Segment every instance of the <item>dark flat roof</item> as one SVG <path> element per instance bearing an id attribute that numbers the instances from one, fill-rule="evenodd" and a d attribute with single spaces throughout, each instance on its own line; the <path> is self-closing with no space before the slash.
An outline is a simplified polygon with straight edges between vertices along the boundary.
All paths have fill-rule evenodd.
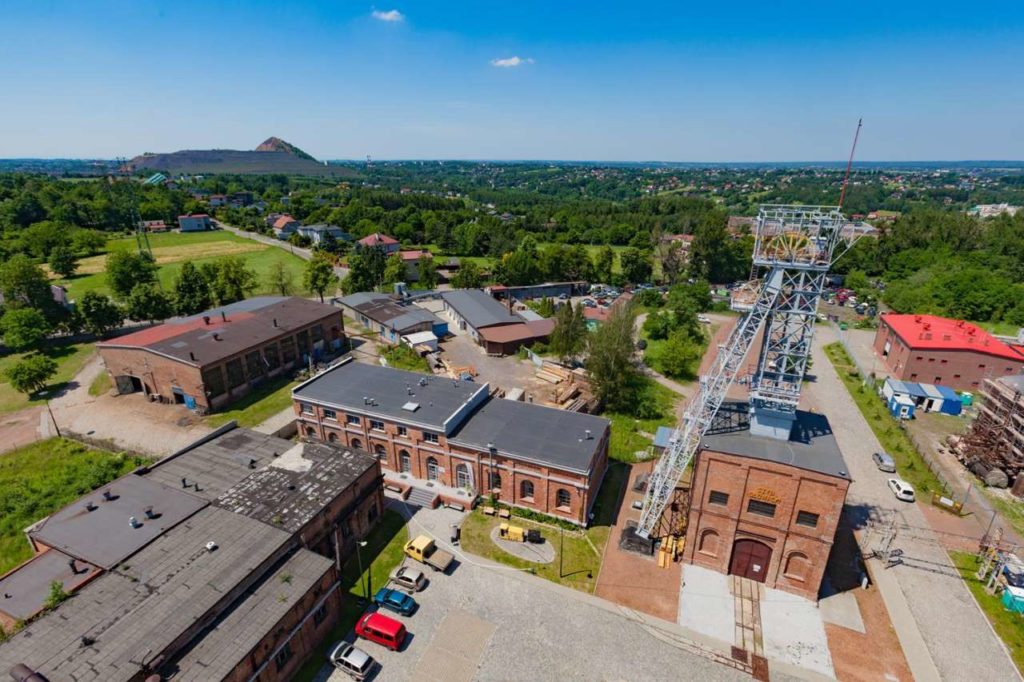
<path id="1" fill-rule="evenodd" d="M 373 321 L 386 326 L 399 333 L 403 333 L 407 330 L 428 321 L 431 325 L 442 324 L 441 320 L 431 312 L 419 307 L 407 304 L 401 304 L 388 295 L 370 292 L 360 292 L 339 299 L 340 303 Z"/>
<path id="2" fill-rule="evenodd" d="M 519 323 L 523 322 L 523 318 L 510 312 L 506 306 L 482 290 L 476 289 L 461 289 L 441 292 L 441 298 L 474 328 L 479 329 L 490 326 Z"/>
<path id="3" fill-rule="evenodd" d="M 283 556 L 292 541 L 288 533 L 215 507 L 206 508 L 153 542 L 124 565 L 93 580 L 51 613 L 34 621 L 0 648 L 0 671 L 22 662 L 52 680 L 112 682 L 137 678 L 143 664 L 149 665 L 171 648 L 181 636 L 218 607 L 228 594 L 275 556 Z M 206 551 L 205 544 L 212 541 L 218 545 L 215 551 Z"/>
<path id="4" fill-rule="evenodd" d="M 251 348 L 265 344 L 274 339 L 333 315 L 340 317 L 338 310 L 332 306 L 296 297 L 258 297 L 201 313 L 190 317 L 172 319 L 161 325 L 98 344 L 100 348 L 122 348 L 145 349 L 196 366 L 202 366 L 217 362 Z M 204 323 L 204 316 L 209 318 L 209 324 Z"/>
<path id="5" fill-rule="evenodd" d="M 490 443 L 500 452 L 525 460 L 582 473 L 589 471 L 602 439 L 611 424 L 607 419 L 583 413 L 567 411 L 518 401 L 494 398 L 475 411 L 450 438 L 451 442 L 485 450 Z M 588 429 L 592 432 L 589 440 L 585 435 Z"/>
<path id="6" fill-rule="evenodd" d="M 0 611 L 15 619 L 26 620 L 41 610 L 50 592 L 50 586 L 53 581 L 61 582 L 65 591 L 70 593 L 84 582 L 97 574 L 100 569 L 87 562 L 76 560 L 56 548 L 37 555 L 0 579 Z M 75 561 L 75 572 L 71 569 L 70 561 Z"/>
<path id="7" fill-rule="evenodd" d="M 787 465 L 843 479 L 850 480 L 849 471 L 825 415 L 797 410 L 796 422 L 790 440 L 785 441 L 763 436 L 751 435 L 749 428 L 749 403 L 728 403 L 722 405 L 701 442 L 702 449 L 758 459 Z"/>
<path id="8" fill-rule="evenodd" d="M 419 425 L 446 433 L 468 402 L 485 398 L 489 389 L 487 385 L 366 364 L 349 360 L 338 364 L 294 389 L 293 397 L 299 400 L 307 400 L 356 412 Z M 409 402 L 417 405 L 415 410 L 403 409 Z M 372 400 L 373 404 L 367 403 L 364 398 Z"/>
<path id="9" fill-rule="evenodd" d="M 122 477 L 86 495 L 34 525 L 30 533 L 33 538 L 47 545 L 106 569 L 110 568 L 132 555 L 161 535 L 194 514 L 207 504 L 204 500 L 133 473 Z M 145 511 L 149 506 L 158 517 L 154 519 L 147 518 Z M 140 526 L 134 529 L 128 521 L 134 516 Z M 109 490 L 114 499 L 107 501 L 102 494 Z M 87 502 L 96 505 L 92 511 L 87 510 Z"/>
<path id="10" fill-rule="evenodd" d="M 215 502 L 217 506 L 293 533 L 298 531 L 328 504 L 356 482 L 367 470 L 377 468 L 377 460 L 366 452 L 319 443 L 292 443 L 278 439 L 290 447 L 227 491 Z"/>
<path id="11" fill-rule="evenodd" d="M 276 456 L 291 448 L 294 443 L 277 437 L 241 428 L 237 428 L 201 444 L 171 455 L 152 465 L 145 476 L 172 488 L 183 490 L 207 500 L 212 501 L 259 469 L 265 466 Z M 183 477 L 189 487 L 182 487 Z"/>

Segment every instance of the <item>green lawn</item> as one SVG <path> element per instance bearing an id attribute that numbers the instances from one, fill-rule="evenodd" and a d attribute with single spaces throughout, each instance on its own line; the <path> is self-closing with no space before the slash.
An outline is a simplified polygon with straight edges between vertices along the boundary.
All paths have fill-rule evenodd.
<path id="1" fill-rule="evenodd" d="M 1016 337 L 1020 326 L 1004 322 L 973 322 L 978 326 L 994 334 L 1006 336 Z"/>
<path id="2" fill-rule="evenodd" d="M 46 389 L 47 396 L 68 383 L 80 370 L 95 350 L 95 343 L 69 343 L 65 341 L 58 341 L 45 346 L 44 353 L 56 361 L 58 369 L 56 374 Z M 0 413 L 11 412 L 44 402 L 44 397 L 35 394 L 31 398 L 17 391 L 2 378 L 2 372 L 26 355 L 10 353 L 0 356 Z"/>
<path id="3" fill-rule="evenodd" d="M 430 365 L 426 359 L 413 350 L 406 346 L 402 345 L 398 346 L 390 346 L 384 349 L 383 354 L 389 366 L 398 369 L 427 373 L 431 373 Z"/>
<path id="4" fill-rule="evenodd" d="M 942 485 L 928 467 L 921 455 L 897 422 L 889 413 L 884 403 L 875 391 L 865 385 L 848 355 L 838 341 L 825 346 L 825 352 L 848 391 L 886 452 L 894 458 L 900 477 L 914 486 L 920 499 L 930 492 L 942 492 Z"/>
<path id="5" fill-rule="evenodd" d="M 626 481 L 628 469 L 623 463 L 611 462 L 593 509 L 594 521 L 587 530 L 567 531 L 517 516 L 515 507 L 510 523 L 522 527 L 539 529 L 547 542 L 555 547 L 555 560 L 549 564 L 541 564 L 522 560 L 500 549 L 490 538 L 491 530 L 502 521 L 498 518 L 485 515 L 478 509 L 467 516 L 462 526 L 461 545 L 466 551 L 518 569 L 530 572 L 556 583 L 592 594 L 595 589 L 604 550 L 610 535 L 610 527 L 622 487 Z"/>
<path id="6" fill-rule="evenodd" d="M 650 391 L 661 411 L 661 416 L 656 418 L 640 419 L 629 414 L 610 412 L 605 412 L 601 415 L 611 420 L 610 458 L 624 462 L 637 462 L 635 452 L 647 449 L 652 443 L 652 439 L 658 426 L 676 426 L 675 405 L 683 397 L 649 378 L 644 378 L 646 390 Z"/>
<path id="7" fill-rule="evenodd" d="M 341 584 L 343 603 L 338 621 L 309 659 L 296 674 L 294 680 L 307 681 L 314 679 L 326 661 L 330 648 L 349 633 L 366 607 L 360 600 L 365 590 L 371 596 L 388 581 L 390 572 L 403 561 L 403 545 L 410 539 L 403 516 L 391 510 L 386 510 L 379 524 L 366 539 L 368 545 L 360 550 L 364 570 L 360 576 L 359 558 L 354 554 L 347 560 L 342 569 Z"/>
<path id="8" fill-rule="evenodd" d="M 209 415 L 205 420 L 210 427 L 218 427 L 232 420 L 236 420 L 240 427 L 250 428 L 256 426 L 292 405 L 291 390 L 299 383 L 285 376 L 266 383 L 231 404 L 231 409 Z"/>
<path id="9" fill-rule="evenodd" d="M 103 395 L 110 391 L 113 385 L 109 372 L 103 371 L 98 374 L 89 387 L 89 394 L 96 397 Z"/>
<path id="10" fill-rule="evenodd" d="M 985 593 L 984 584 L 974 577 L 979 566 L 977 556 L 971 553 L 951 551 L 950 556 L 954 564 L 995 631 L 1009 650 L 1012 659 L 1019 670 L 1024 670 L 1024 615 L 1006 610 L 999 597 Z"/>
<path id="11" fill-rule="evenodd" d="M 25 527 L 75 500 L 82 495 L 97 488 L 147 462 L 142 458 L 93 449 L 74 441 L 55 438 L 43 441 L 0 455 L 0 575 L 30 557 L 33 553 L 22 531 Z"/>
<path id="12" fill-rule="evenodd" d="M 230 255 L 236 255 L 245 259 L 248 266 L 256 273 L 258 285 L 253 295 L 276 293 L 267 282 L 272 267 L 279 262 L 283 262 L 292 274 L 297 295 L 310 294 L 301 286 L 305 263 L 302 259 L 282 249 L 240 237 L 222 229 L 200 233 L 163 233 L 150 236 L 150 244 L 159 265 L 158 278 L 165 291 L 170 289 L 184 262 L 189 261 L 196 265 Z M 68 288 L 70 298 L 79 299 L 89 290 L 110 294 L 103 270 L 105 255 L 80 260 L 80 273 L 60 281 Z M 116 250 L 135 249 L 136 243 L 134 238 L 110 240 L 107 244 L 107 252 Z"/>

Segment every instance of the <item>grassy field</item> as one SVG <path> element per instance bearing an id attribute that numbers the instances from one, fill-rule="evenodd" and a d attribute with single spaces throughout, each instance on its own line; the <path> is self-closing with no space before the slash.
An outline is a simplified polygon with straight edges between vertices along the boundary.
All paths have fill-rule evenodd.
<path id="1" fill-rule="evenodd" d="M 401 563 L 403 556 L 403 546 L 408 540 L 408 530 L 405 525 L 405 521 L 397 512 L 386 510 L 377 528 L 366 539 L 368 545 L 360 550 L 364 571 L 360 576 L 358 557 L 354 553 L 344 564 L 341 577 L 341 586 L 343 602 L 339 619 L 311 657 L 295 675 L 294 680 L 307 682 L 314 679 L 325 662 L 331 647 L 347 635 L 365 609 L 360 601 L 364 588 L 370 596 L 386 583 L 392 570 Z"/>
<path id="2" fill-rule="evenodd" d="M 48 345 L 43 352 L 57 363 L 57 372 L 47 388 L 47 395 L 68 383 L 79 371 L 95 350 L 95 343 L 76 343 L 59 342 Z M 44 403 L 44 397 L 35 394 L 30 398 L 16 390 L 0 376 L 0 413 L 5 413 Z M 0 374 L 15 363 L 26 354 L 13 354 L 0 355 Z"/>
<path id="3" fill-rule="evenodd" d="M 112 389 L 113 383 L 109 373 L 106 371 L 102 371 L 96 377 L 91 384 L 88 391 L 91 396 L 98 397 L 105 394 Z"/>
<path id="4" fill-rule="evenodd" d="M 541 564 L 522 560 L 500 549 L 490 538 L 491 530 L 502 521 L 498 518 L 485 515 L 478 509 L 467 516 L 462 526 L 461 545 L 467 551 L 515 568 L 530 572 L 556 583 L 592 594 L 596 587 L 596 582 L 615 509 L 628 469 L 622 463 L 612 463 L 607 473 L 594 508 L 594 523 L 584 531 L 561 531 L 555 527 L 514 516 L 511 523 L 518 526 L 539 529 L 547 542 L 554 546 L 556 559 L 550 564 Z"/>
<path id="5" fill-rule="evenodd" d="M 392 346 L 388 347 L 383 350 L 383 355 L 389 366 L 398 369 L 426 373 L 431 374 L 430 366 L 427 360 L 411 349 L 403 345 L 401 346 Z"/>
<path id="6" fill-rule="evenodd" d="M 682 396 L 650 379 L 645 379 L 648 389 L 653 395 L 661 411 L 661 416 L 653 419 L 640 419 L 628 414 L 606 412 L 600 415 L 612 420 L 609 453 L 611 458 L 623 462 L 637 462 L 635 452 L 645 450 L 652 444 L 652 440 L 658 426 L 672 426 L 676 425 L 675 406 Z"/>
<path id="7" fill-rule="evenodd" d="M 3 454 L 0 458 L 0 574 L 32 556 L 31 549 L 23 533 L 25 527 L 75 500 L 82 495 L 97 488 L 145 463 L 145 459 L 89 448 L 77 442 L 61 439 L 49 439 Z"/>
<path id="8" fill-rule="evenodd" d="M 276 379 L 262 385 L 257 389 L 252 391 L 239 400 L 231 403 L 231 409 L 221 412 L 217 412 L 206 417 L 206 423 L 213 428 L 233 420 L 237 421 L 240 427 L 251 428 L 280 412 L 292 405 L 291 391 L 298 382 L 286 377 Z"/>
<path id="9" fill-rule="evenodd" d="M 272 267 L 279 262 L 283 262 L 292 274 L 297 295 L 308 295 L 300 284 L 306 261 L 282 249 L 239 237 L 225 230 L 216 230 L 202 233 L 181 233 L 173 232 L 150 235 L 150 244 L 159 267 L 158 278 L 165 291 L 170 289 L 184 262 L 189 261 L 197 265 L 228 255 L 236 255 L 244 258 L 248 266 L 257 274 L 258 286 L 253 295 L 276 293 L 267 282 Z M 90 290 L 109 294 L 104 271 L 106 254 L 79 260 L 79 272 L 72 277 L 60 281 L 68 290 L 71 297 L 77 299 Z M 122 238 L 109 241 L 106 248 L 107 252 L 136 249 L 135 238 Z"/>
<path id="10" fill-rule="evenodd" d="M 1024 614 L 1016 613 L 1006 610 L 999 597 L 987 594 L 982 583 L 974 576 L 979 566 L 976 555 L 969 553 L 952 551 L 950 556 L 954 564 L 995 631 L 1009 650 L 1012 659 L 1019 670 L 1024 670 Z"/>
<path id="11" fill-rule="evenodd" d="M 874 390 L 864 386 L 862 379 L 840 343 L 835 342 L 825 346 L 825 352 L 851 396 L 884 449 L 894 458 L 899 476 L 915 487 L 919 498 L 933 491 L 942 492 L 942 485 L 928 467 L 921 455 L 897 422 L 889 413 L 885 405 Z"/>

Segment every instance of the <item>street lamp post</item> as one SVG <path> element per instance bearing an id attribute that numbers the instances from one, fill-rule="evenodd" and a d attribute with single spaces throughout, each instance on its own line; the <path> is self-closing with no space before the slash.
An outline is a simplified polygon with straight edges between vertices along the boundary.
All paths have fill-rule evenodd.
<path id="1" fill-rule="evenodd" d="M 364 600 L 368 601 L 367 589 L 365 585 L 364 574 L 361 558 L 361 553 L 360 548 L 367 545 L 367 541 L 357 541 L 356 545 L 357 553 L 357 558 L 360 575 L 360 584 L 363 597 Z"/>

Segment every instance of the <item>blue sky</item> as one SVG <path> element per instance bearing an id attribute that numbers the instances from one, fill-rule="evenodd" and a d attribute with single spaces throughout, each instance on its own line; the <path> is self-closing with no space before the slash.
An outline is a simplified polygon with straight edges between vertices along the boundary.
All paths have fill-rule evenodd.
<path id="1" fill-rule="evenodd" d="M 251 148 L 270 135 L 280 136 L 320 158 L 431 158 L 665 160 L 694 161 L 832 160 L 845 158 L 858 116 L 865 118 L 858 158 L 866 160 L 1024 159 L 1024 3 L 998 0 L 969 4 L 939 0 L 832 2 L 531 2 L 385 2 L 200 2 L 5 0 L 0 17 L 0 156 L 109 156 L 193 148 Z"/>

